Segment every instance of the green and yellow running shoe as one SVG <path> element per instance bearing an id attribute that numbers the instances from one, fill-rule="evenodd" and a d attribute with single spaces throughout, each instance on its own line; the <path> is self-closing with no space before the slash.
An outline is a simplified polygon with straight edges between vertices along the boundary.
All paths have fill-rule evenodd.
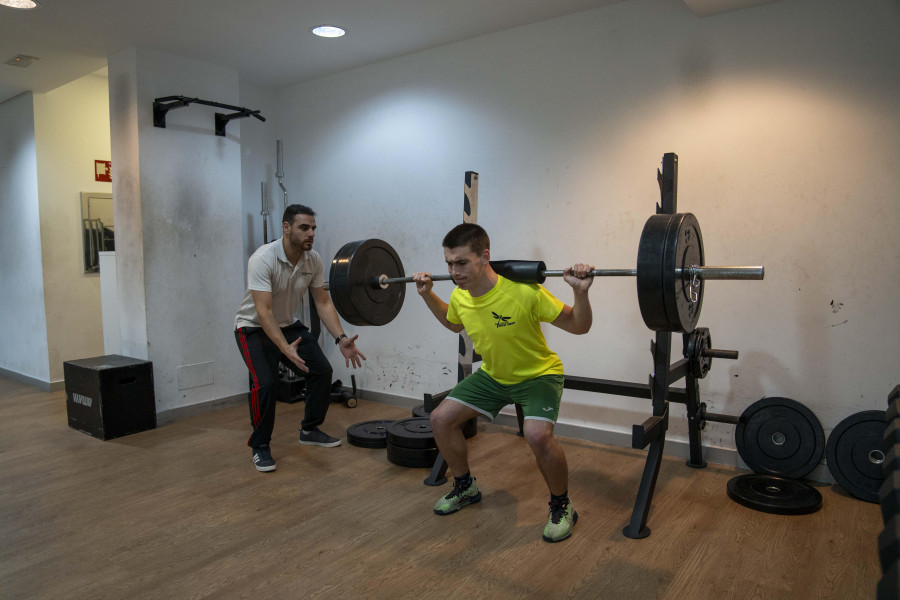
<path id="1" fill-rule="evenodd" d="M 577 522 L 578 516 L 570 500 L 565 500 L 561 502 L 550 502 L 549 519 L 547 524 L 544 529 L 542 539 L 547 542 L 558 542 L 564 540 L 570 536 L 575 523 Z"/>
<path id="2" fill-rule="evenodd" d="M 472 478 L 471 482 L 467 487 L 463 487 L 459 483 L 455 483 L 452 491 L 438 500 L 434 507 L 434 512 L 439 515 L 447 515 L 458 511 L 462 508 L 470 504 L 480 502 L 482 495 L 477 488 L 475 478 Z"/>

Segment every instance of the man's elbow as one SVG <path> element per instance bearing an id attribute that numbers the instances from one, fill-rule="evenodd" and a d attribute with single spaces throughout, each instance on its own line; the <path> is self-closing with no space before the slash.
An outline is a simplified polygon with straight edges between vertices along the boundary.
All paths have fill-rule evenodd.
<path id="1" fill-rule="evenodd" d="M 572 327 L 568 330 L 572 333 L 576 335 L 583 335 L 589 332 L 592 326 L 592 321 L 590 320 L 585 322 L 577 322 L 572 324 Z"/>

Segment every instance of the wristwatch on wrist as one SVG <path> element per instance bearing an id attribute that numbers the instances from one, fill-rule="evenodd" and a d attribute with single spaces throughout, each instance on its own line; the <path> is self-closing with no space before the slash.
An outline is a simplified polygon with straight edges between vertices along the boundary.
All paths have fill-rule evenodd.
<path id="1" fill-rule="evenodd" d="M 335 344 L 338 345 L 342 339 L 347 338 L 347 335 L 342 333 L 342 334 L 335 338 Z"/>

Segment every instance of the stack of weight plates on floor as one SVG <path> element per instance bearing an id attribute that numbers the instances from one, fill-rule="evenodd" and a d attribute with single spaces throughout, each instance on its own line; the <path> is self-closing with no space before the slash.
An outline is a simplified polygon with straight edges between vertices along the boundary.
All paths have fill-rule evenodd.
<path id="1" fill-rule="evenodd" d="M 743 412 L 735 429 L 736 446 L 741 458 L 755 473 L 732 478 L 727 485 L 728 496 L 737 503 L 752 509 L 772 514 L 795 515 L 814 513 L 822 506 L 822 494 L 812 486 L 799 480 L 809 474 L 819 464 L 825 449 L 824 430 L 815 415 L 802 404 L 789 398 L 769 397 L 753 403 Z"/>
<path id="2" fill-rule="evenodd" d="M 385 448 L 387 445 L 387 427 L 395 422 L 392 420 L 374 420 L 357 423 L 347 428 L 347 439 L 349 444 L 359 447 L 368 448 Z"/>
<path id="3" fill-rule="evenodd" d="M 877 600 L 897 600 L 900 596 L 900 515 L 900 461 L 900 384 L 893 389 L 888 398 L 888 409 L 885 417 L 883 443 L 882 449 L 884 458 L 882 465 L 884 478 L 880 488 L 879 496 L 884 524 L 884 528 L 879 538 L 879 554 L 883 575 L 877 586 Z"/>
<path id="4" fill-rule="evenodd" d="M 438 452 L 431 428 L 430 417 L 413 417 L 396 421 L 387 427 L 387 457 L 390 462 L 400 466 L 414 468 L 430 468 L 437 458 Z"/>
<path id="5" fill-rule="evenodd" d="M 388 460 L 392 463 L 400 466 L 412 468 L 431 468 L 437 458 L 438 452 L 431 428 L 429 415 L 424 412 L 424 404 L 413 409 L 413 418 L 398 420 L 376 420 L 360 422 L 347 428 L 347 442 L 354 446 L 365 448 L 386 448 Z M 463 432 L 467 440 L 477 434 L 477 421 L 473 417 L 463 425 Z"/>

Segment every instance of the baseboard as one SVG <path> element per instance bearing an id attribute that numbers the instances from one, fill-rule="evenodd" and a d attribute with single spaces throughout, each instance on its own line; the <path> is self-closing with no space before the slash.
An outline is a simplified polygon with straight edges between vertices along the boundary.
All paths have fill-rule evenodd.
<path id="1" fill-rule="evenodd" d="M 46 392 L 54 392 L 66 389 L 64 380 L 50 382 L 31 377 L 23 374 L 0 367 L 0 376 L 2 376 L 39 389 Z"/>
<path id="2" fill-rule="evenodd" d="M 247 393 L 244 393 L 176 408 L 163 411 L 157 413 L 157 425 L 160 425 L 193 416 L 207 413 L 247 402 Z"/>

